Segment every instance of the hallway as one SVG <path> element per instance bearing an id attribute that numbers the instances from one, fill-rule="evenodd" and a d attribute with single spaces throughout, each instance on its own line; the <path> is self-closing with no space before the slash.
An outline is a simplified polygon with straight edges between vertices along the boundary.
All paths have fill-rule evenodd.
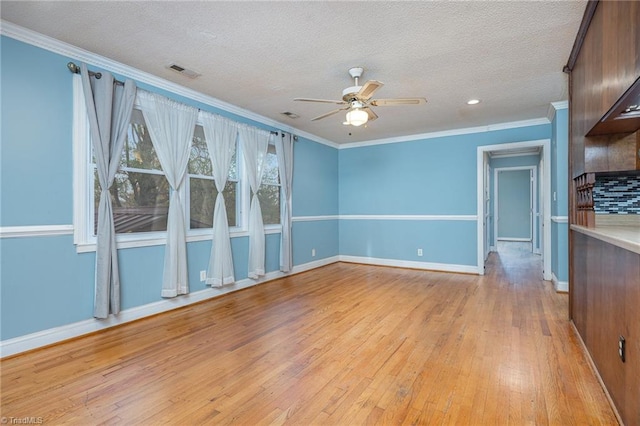
<path id="1" fill-rule="evenodd" d="M 491 253 L 486 265 L 488 274 L 489 268 L 500 268 L 505 275 L 515 277 L 519 274 L 526 274 L 527 276 L 538 277 L 542 280 L 543 274 L 542 256 L 532 252 L 532 242 L 498 241 L 496 252 Z M 497 258 L 492 260 L 492 257 Z"/>

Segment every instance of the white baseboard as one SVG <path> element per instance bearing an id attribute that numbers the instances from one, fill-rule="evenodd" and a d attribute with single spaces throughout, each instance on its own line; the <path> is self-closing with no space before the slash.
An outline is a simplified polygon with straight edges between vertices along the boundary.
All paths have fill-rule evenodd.
<path id="1" fill-rule="evenodd" d="M 440 263 L 424 262 L 377 258 L 355 256 L 339 255 L 339 261 L 343 262 L 367 264 L 371 265 L 399 267 L 405 268 L 449 272 L 478 274 L 478 267 L 469 265 L 446 264 Z"/>
<path id="2" fill-rule="evenodd" d="M 568 285 L 568 281 L 559 281 L 555 274 L 553 272 L 552 275 L 552 280 L 554 287 L 557 292 L 568 292 L 569 290 Z"/>
<path id="3" fill-rule="evenodd" d="M 310 270 L 324 266 L 334 263 L 339 262 L 339 255 L 321 259 L 303 264 L 299 265 L 293 267 L 292 271 L 288 274 L 282 273 L 281 272 L 282 276 L 304 272 Z"/>
<path id="4" fill-rule="evenodd" d="M 496 240 L 501 241 L 520 242 L 531 242 L 532 240 L 531 238 L 527 238 L 505 237 L 500 237 Z"/>
<path id="5" fill-rule="evenodd" d="M 338 256 L 334 256 L 295 266 L 290 273 L 284 273 L 280 271 L 269 272 L 258 280 L 244 279 L 233 284 L 219 288 L 209 288 L 178 297 L 159 301 L 121 311 L 117 316 L 110 316 L 102 321 L 93 318 L 62 326 L 53 328 L 6 340 L 0 342 L 0 358 L 17 354 L 67 340 L 153 315 L 169 311 L 256 285 L 268 281 L 274 280 L 285 276 L 310 270 L 340 261 Z"/>

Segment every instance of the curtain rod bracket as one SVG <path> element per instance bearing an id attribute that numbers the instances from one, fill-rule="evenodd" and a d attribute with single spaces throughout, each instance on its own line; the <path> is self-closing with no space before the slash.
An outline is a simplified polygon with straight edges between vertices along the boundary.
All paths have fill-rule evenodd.
<path id="1" fill-rule="evenodd" d="M 70 61 L 67 65 L 67 66 L 71 73 L 80 74 L 80 67 L 74 63 Z M 89 71 L 89 75 L 93 75 L 96 79 L 100 79 L 102 75 L 100 72 L 97 72 Z"/>

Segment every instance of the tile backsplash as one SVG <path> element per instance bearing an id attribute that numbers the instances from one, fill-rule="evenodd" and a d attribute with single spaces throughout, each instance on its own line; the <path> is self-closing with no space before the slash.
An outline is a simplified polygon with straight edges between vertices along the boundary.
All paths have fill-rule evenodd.
<path id="1" fill-rule="evenodd" d="M 640 176 L 625 176 L 611 177 L 597 176 L 593 191 L 595 214 L 629 214 L 640 215 Z"/>

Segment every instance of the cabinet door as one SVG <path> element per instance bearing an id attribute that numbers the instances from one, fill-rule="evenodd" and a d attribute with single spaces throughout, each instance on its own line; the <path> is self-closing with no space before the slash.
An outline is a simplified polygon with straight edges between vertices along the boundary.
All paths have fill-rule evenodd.
<path id="1" fill-rule="evenodd" d="M 640 424 L 640 342 L 640 255 L 572 230 L 570 234 L 572 243 L 571 272 L 571 313 L 573 321 L 585 344 L 625 424 Z M 618 355 L 618 343 L 620 335 L 625 338 L 626 346 L 625 362 Z"/>
<path id="2" fill-rule="evenodd" d="M 608 137 L 589 137 L 585 136 L 616 103 L 620 98 L 634 83 L 640 75 L 640 1 L 600 1 L 597 6 L 571 73 L 570 81 L 571 89 L 571 137 L 572 179 L 586 172 L 633 170 L 637 167 L 637 150 L 630 150 L 636 146 L 627 139 L 621 140 L 618 135 L 612 139 Z M 615 145 L 609 150 L 609 144 Z M 632 168 L 628 163 L 633 161 Z M 620 158 L 626 162 L 620 163 Z"/>

